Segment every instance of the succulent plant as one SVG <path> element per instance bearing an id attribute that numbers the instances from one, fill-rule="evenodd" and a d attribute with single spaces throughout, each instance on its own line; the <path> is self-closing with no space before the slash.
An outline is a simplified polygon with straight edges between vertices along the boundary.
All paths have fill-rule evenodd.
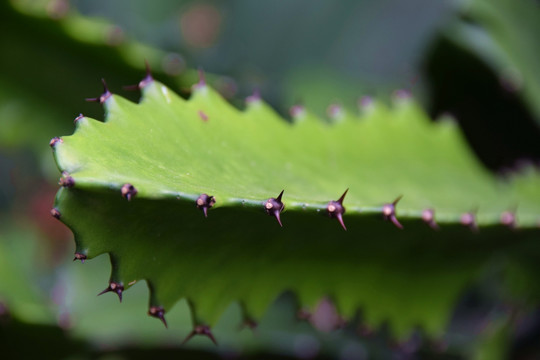
<path id="1" fill-rule="evenodd" d="M 352 319 L 361 307 L 364 321 L 373 327 L 387 321 L 398 336 L 404 336 L 417 326 L 432 334 L 440 333 L 448 321 L 449 311 L 456 298 L 485 262 L 516 244 L 534 244 L 539 234 L 537 225 L 540 214 L 540 176 L 532 167 L 508 179 L 496 179 L 475 160 L 454 123 L 447 118 L 432 123 L 411 98 L 398 91 L 392 110 L 371 99 L 362 99 L 360 116 L 339 112 L 328 122 L 318 120 L 305 109 L 295 108 L 293 123 L 283 120 L 257 96 L 249 97 L 246 111 L 239 111 L 227 103 L 201 79 L 189 100 L 184 100 L 148 75 L 140 84 L 143 97 L 138 105 L 106 90 L 98 99 L 106 110 L 105 122 L 79 116 L 74 135 L 52 139 L 51 144 L 62 177 L 52 215 L 68 225 L 76 236 L 76 259 L 84 261 L 108 252 L 113 272 L 104 292 L 113 292 L 120 298 L 136 282 L 145 280 L 150 290 L 149 314 L 166 323 L 166 313 L 182 298 L 188 299 L 193 312 L 194 326 L 188 337 L 199 334 L 213 338 L 211 328 L 225 309 L 233 302 L 241 303 L 246 321 L 257 321 L 280 293 L 292 289 L 301 305 L 313 309 L 322 298 L 329 295 L 345 320 Z"/>

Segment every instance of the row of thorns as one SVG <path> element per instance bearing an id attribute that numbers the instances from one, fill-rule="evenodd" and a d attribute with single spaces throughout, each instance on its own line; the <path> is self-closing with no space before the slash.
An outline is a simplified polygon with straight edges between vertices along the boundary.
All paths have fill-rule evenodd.
<path id="1" fill-rule="evenodd" d="M 326 213 L 331 219 L 336 219 L 344 230 L 347 230 L 343 217 L 346 211 L 343 203 L 349 189 L 346 189 L 339 199 L 328 202 L 326 206 Z M 282 190 L 278 196 L 267 199 L 263 204 L 265 212 L 269 215 L 275 217 L 280 226 L 283 226 L 281 219 L 281 213 L 285 207 L 282 198 L 285 190 Z M 396 216 L 396 206 L 403 196 L 399 196 L 393 202 L 382 205 L 382 213 L 384 220 L 391 221 L 398 229 L 403 229 L 403 225 L 398 220 Z M 205 217 L 208 217 L 208 210 L 214 206 L 216 202 L 215 197 L 204 193 L 197 198 L 195 203 L 197 208 L 203 211 Z M 476 220 L 475 212 L 467 212 L 462 215 L 460 220 L 461 224 L 470 228 L 474 231 L 478 231 L 478 226 Z M 433 209 L 429 208 L 422 211 L 422 220 L 435 230 L 439 230 L 439 226 L 435 220 L 435 213 Z M 121 188 L 121 195 L 129 201 L 137 195 L 138 191 L 131 183 L 126 183 Z M 515 213 L 510 211 L 506 211 L 501 214 L 500 221 L 503 225 L 513 228 L 515 227 Z M 68 174 L 64 172 L 59 181 L 59 185 L 70 188 L 75 185 L 74 179 Z M 60 212 L 56 209 L 52 209 L 51 213 L 55 218 L 60 218 Z M 54 139 L 51 142 L 52 146 L 56 140 Z"/>

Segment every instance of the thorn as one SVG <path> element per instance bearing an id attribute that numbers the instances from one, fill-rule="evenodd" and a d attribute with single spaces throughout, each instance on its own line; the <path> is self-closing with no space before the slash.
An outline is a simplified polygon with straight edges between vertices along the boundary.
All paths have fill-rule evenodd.
<path id="1" fill-rule="evenodd" d="M 336 201 L 339 202 L 342 206 L 343 202 L 343 201 L 345 197 L 348 192 L 349 188 L 347 188 L 340 198 Z"/>
<path id="2" fill-rule="evenodd" d="M 358 103 L 361 108 L 365 109 L 373 105 L 373 101 L 372 97 L 368 96 L 363 96 L 363 97 L 359 99 Z"/>
<path id="3" fill-rule="evenodd" d="M 340 120 L 344 117 L 345 113 L 343 108 L 341 105 L 337 104 L 332 104 L 328 106 L 327 110 L 327 114 L 331 120 Z"/>
<path id="4" fill-rule="evenodd" d="M 343 214 L 344 214 L 346 210 L 343 204 L 344 199 L 349 189 L 347 188 L 340 198 L 338 200 L 334 201 L 330 201 L 327 205 L 327 212 L 329 217 L 337 219 L 340 224 L 345 231 L 347 230 L 343 220 Z"/>
<path id="5" fill-rule="evenodd" d="M 266 211 L 268 215 L 273 216 L 277 219 L 278 222 L 281 227 L 283 226 L 280 218 L 280 214 L 283 210 L 284 209 L 284 205 L 282 201 L 281 201 L 284 190 L 282 190 L 280 194 L 279 194 L 277 198 L 271 198 L 267 200 L 264 206 Z"/>
<path id="6" fill-rule="evenodd" d="M 347 231 L 347 229 L 344 223 L 342 214 L 340 213 L 336 213 L 335 216 L 338 221 L 344 230 Z"/>
<path id="7" fill-rule="evenodd" d="M 512 229 L 515 229 L 516 225 L 516 216 L 517 206 L 515 206 L 512 210 L 508 210 L 503 212 L 500 217 L 500 221 L 502 224 L 507 226 Z"/>
<path id="8" fill-rule="evenodd" d="M 281 202 L 282 197 L 284 192 L 284 190 L 282 190 L 276 199 L 278 202 Z"/>
<path id="9" fill-rule="evenodd" d="M 87 256 L 85 254 L 79 253 L 76 252 L 74 257 L 73 261 L 80 260 L 84 265 L 84 263 L 87 258 Z"/>
<path id="10" fill-rule="evenodd" d="M 147 60 L 145 58 L 145 63 L 146 75 L 139 83 L 135 85 L 131 85 L 123 86 L 124 89 L 132 91 L 142 89 L 148 85 L 154 80 L 152 75 L 150 66 Z"/>
<path id="11" fill-rule="evenodd" d="M 141 88 L 141 89 L 148 85 L 154 80 L 152 74 L 151 68 L 147 59 L 145 59 L 145 63 L 146 75 L 144 79 L 139 82 L 139 88 Z"/>
<path id="12" fill-rule="evenodd" d="M 75 184 L 74 178 L 70 176 L 67 172 L 63 172 L 61 177 L 58 183 L 60 186 L 70 188 L 74 186 Z"/>
<path id="13" fill-rule="evenodd" d="M 282 222 L 280 218 L 280 210 L 279 212 L 276 208 L 276 210 L 274 210 L 273 214 L 274 216 L 277 220 L 281 228 L 282 226 L 283 228 Z"/>
<path id="14" fill-rule="evenodd" d="M 206 82 L 204 70 L 203 71 L 202 67 L 200 67 L 198 68 L 199 82 L 198 81 L 197 86 L 201 87 L 206 85 Z"/>
<path id="15" fill-rule="evenodd" d="M 51 216 L 52 216 L 57 219 L 60 219 L 61 215 L 59 211 L 55 208 L 54 208 L 50 210 Z"/>
<path id="16" fill-rule="evenodd" d="M 400 229 L 404 229 L 403 228 L 402 224 L 398 221 L 395 213 L 395 209 L 397 204 L 401 199 L 403 195 L 400 195 L 391 203 L 383 205 L 382 211 L 384 219 L 386 220 L 390 220 L 394 225 Z"/>
<path id="17" fill-rule="evenodd" d="M 124 90 L 131 91 L 139 90 L 140 88 L 140 82 L 139 84 L 131 85 L 123 85 L 122 87 Z"/>
<path id="18" fill-rule="evenodd" d="M 132 185 L 128 183 L 127 183 L 122 186 L 121 191 L 122 196 L 128 200 L 129 201 L 138 193 L 137 189 Z"/>
<path id="19" fill-rule="evenodd" d="M 75 125 L 79 120 L 80 120 L 85 117 L 84 116 L 81 112 L 74 120 Z"/>
<path id="20" fill-rule="evenodd" d="M 423 210 L 422 215 L 422 220 L 429 225 L 432 229 L 437 230 L 439 230 L 439 227 L 435 220 L 434 215 L 434 210 L 430 208 L 431 209 L 427 209 Z"/>
<path id="21" fill-rule="evenodd" d="M 215 198 L 214 196 L 210 196 L 206 194 L 201 194 L 196 201 L 196 204 L 197 208 L 202 210 L 204 214 L 205 217 L 207 217 L 209 208 L 213 207 L 216 202 Z"/>
<path id="22" fill-rule="evenodd" d="M 165 310 L 164 309 L 162 306 L 151 306 L 149 309 L 148 314 L 153 317 L 160 319 L 162 321 L 166 328 L 168 328 L 167 322 L 166 321 L 164 317 Z"/>
<path id="23" fill-rule="evenodd" d="M 294 119 L 301 119 L 305 116 L 306 112 L 304 106 L 300 105 L 293 105 L 289 110 L 290 116 Z"/>
<path id="24" fill-rule="evenodd" d="M 476 221 L 476 217 L 474 212 L 469 212 L 462 214 L 460 221 L 462 225 L 469 227 L 472 231 L 477 232 L 478 230 L 478 226 Z"/>
<path id="25" fill-rule="evenodd" d="M 261 99 L 260 93 L 258 88 L 257 88 L 255 89 L 254 89 L 252 94 L 247 97 L 246 98 L 246 103 L 252 103 L 259 102 Z"/>
<path id="26" fill-rule="evenodd" d="M 200 111 L 199 109 L 198 114 L 200 117 L 202 121 L 207 122 L 208 120 L 208 115 L 204 112 L 201 110 Z"/>
<path id="27" fill-rule="evenodd" d="M 395 91 L 394 90 L 393 96 L 396 101 L 401 101 L 410 99 L 412 96 L 411 92 L 409 90 L 403 89 L 399 89 Z"/>
<path id="28" fill-rule="evenodd" d="M 115 292 L 118 296 L 120 302 L 122 302 L 122 293 L 124 289 L 124 287 L 121 283 L 111 282 L 110 282 L 109 286 L 104 290 L 97 295 L 99 296 L 108 292 Z"/>
<path id="29" fill-rule="evenodd" d="M 55 137 L 50 140 L 49 145 L 54 148 L 54 146 L 58 143 L 63 143 L 63 140 L 62 139 L 58 137 Z"/>
<path id="30" fill-rule="evenodd" d="M 87 98 L 86 101 L 93 102 L 98 102 L 101 104 L 103 104 L 106 100 L 112 96 L 112 93 L 110 92 L 104 79 L 103 78 L 101 79 L 104 87 L 104 92 L 100 97 L 94 98 Z"/>
<path id="31" fill-rule="evenodd" d="M 217 346 L 218 344 L 209 327 L 205 325 L 197 325 L 187 336 L 180 345 L 183 345 L 189 341 L 194 335 L 204 335 L 210 338 L 213 343 Z"/>

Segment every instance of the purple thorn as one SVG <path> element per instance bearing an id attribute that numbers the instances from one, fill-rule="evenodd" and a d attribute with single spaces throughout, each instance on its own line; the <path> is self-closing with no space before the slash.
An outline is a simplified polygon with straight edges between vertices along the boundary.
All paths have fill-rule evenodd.
<path id="1" fill-rule="evenodd" d="M 163 307 L 161 306 L 151 306 L 149 309 L 148 314 L 153 317 L 160 319 L 162 321 L 166 328 L 168 328 L 168 326 L 164 316 L 165 311 Z"/>
<path id="2" fill-rule="evenodd" d="M 121 195 L 129 201 L 138 193 L 137 189 L 132 185 L 128 183 L 127 183 L 123 185 L 121 189 Z"/>
<path id="3" fill-rule="evenodd" d="M 63 172 L 62 177 L 59 179 L 59 183 L 58 183 L 60 186 L 70 188 L 74 186 L 75 185 L 75 181 L 67 172 Z"/>
<path id="4" fill-rule="evenodd" d="M 201 194 L 196 201 L 196 204 L 197 208 L 202 210 L 204 214 L 205 217 L 207 217 L 208 211 L 209 208 L 213 207 L 216 202 L 215 198 L 214 196 L 210 196 L 206 194 Z"/>
<path id="5" fill-rule="evenodd" d="M 140 88 L 140 82 L 139 84 L 131 85 L 126 85 L 122 86 L 123 89 L 128 91 L 132 91 L 139 90 Z"/>
<path id="6" fill-rule="evenodd" d="M 373 99 L 369 96 L 363 96 L 363 97 L 359 99 L 358 103 L 362 108 L 366 108 L 372 105 L 373 103 Z"/>
<path id="7" fill-rule="evenodd" d="M 198 114 L 200 117 L 202 121 L 207 122 L 208 120 L 209 119 L 207 114 L 201 110 L 200 111 L 199 109 Z"/>
<path id="8" fill-rule="evenodd" d="M 280 193 L 276 199 L 278 202 L 281 202 L 282 197 L 284 192 L 284 188 Z"/>
<path id="9" fill-rule="evenodd" d="M 283 227 L 280 217 L 280 211 L 276 209 L 277 210 L 274 210 L 273 214 L 277 220 L 280 226 Z"/>
<path id="10" fill-rule="evenodd" d="M 49 143 L 50 146 L 53 147 L 58 143 L 63 143 L 63 140 L 62 139 L 58 137 L 55 137 L 51 139 Z"/>
<path id="11" fill-rule="evenodd" d="M 260 94 L 259 89 L 256 88 L 250 96 L 246 97 L 246 103 L 252 103 L 257 102 L 261 100 L 261 98 Z"/>
<path id="12" fill-rule="evenodd" d="M 108 287 L 97 295 L 99 296 L 108 292 L 114 292 L 116 293 L 118 297 L 120 302 L 122 302 L 122 295 L 124 288 L 124 287 L 121 283 L 111 282 L 110 282 Z"/>
<path id="13" fill-rule="evenodd" d="M 432 229 L 437 230 L 439 230 L 439 227 L 435 220 L 434 211 L 433 209 L 424 209 L 422 213 L 422 220 L 429 225 Z"/>
<path id="14" fill-rule="evenodd" d="M 217 346 L 218 344 L 209 327 L 205 325 L 198 325 L 191 331 L 183 341 L 180 345 L 183 345 L 189 341 L 194 335 L 203 335 L 209 337 L 213 343 Z"/>
<path id="15" fill-rule="evenodd" d="M 382 210 L 383 216 L 385 220 L 390 220 L 394 225 L 400 229 L 404 229 L 403 228 L 402 224 L 398 221 L 395 213 L 395 209 L 397 204 L 401 199 L 403 195 L 399 195 L 392 203 L 384 204 Z"/>
<path id="16" fill-rule="evenodd" d="M 332 104 L 328 106 L 327 111 L 328 116 L 332 119 L 337 120 L 342 118 L 344 114 L 344 111 L 341 105 L 337 104 Z"/>
<path id="17" fill-rule="evenodd" d="M 85 254 L 79 253 L 76 252 L 74 256 L 74 257 L 73 261 L 80 260 L 83 265 L 84 263 L 87 258 L 87 256 Z"/>
<path id="18" fill-rule="evenodd" d="M 343 204 L 344 199 L 346 195 L 348 192 L 349 188 L 347 188 L 340 198 L 336 201 L 339 202 L 341 204 Z"/>
<path id="19" fill-rule="evenodd" d="M 334 201 L 330 201 L 327 205 L 327 213 L 330 218 L 333 218 L 337 219 L 340 224 L 345 231 L 347 230 L 343 220 L 343 214 L 344 214 L 346 210 L 343 204 L 344 199 L 349 190 L 348 187 L 338 200 Z"/>
<path id="20" fill-rule="evenodd" d="M 266 211 L 268 215 L 273 216 L 276 218 L 280 226 L 283 226 L 280 218 L 280 214 L 283 210 L 284 209 L 284 205 L 282 201 L 281 201 L 284 190 L 282 190 L 280 194 L 279 194 L 277 198 L 271 198 L 267 200 L 264 206 Z"/>
<path id="21" fill-rule="evenodd" d="M 472 231 L 477 232 L 478 230 L 478 226 L 476 221 L 476 217 L 474 213 L 475 212 L 468 212 L 461 215 L 460 221 L 462 225 L 469 227 Z"/>
<path id="22" fill-rule="evenodd" d="M 94 98 L 87 98 L 86 101 L 93 102 L 100 102 L 100 104 L 102 104 L 108 99 L 112 96 L 112 93 L 110 92 L 104 79 L 103 78 L 101 79 L 104 87 L 104 92 L 100 97 Z"/>
<path id="23" fill-rule="evenodd" d="M 406 100 L 410 98 L 411 98 L 411 92 L 405 89 L 399 89 L 395 91 L 394 92 L 394 98 L 398 100 Z"/>
<path id="24" fill-rule="evenodd" d="M 347 231 L 347 229 L 344 223 L 342 214 L 340 213 L 336 213 L 335 217 L 338 221 L 344 230 Z"/>
<path id="25" fill-rule="evenodd" d="M 147 60 L 145 58 L 145 63 L 146 75 L 139 83 L 135 85 L 131 85 L 123 86 L 124 89 L 132 91 L 142 89 L 148 85 L 154 80 L 152 75 L 150 66 Z"/>
<path id="26" fill-rule="evenodd" d="M 205 86 L 206 84 L 205 74 L 203 69 L 201 68 L 203 67 L 199 67 L 198 69 L 199 81 L 197 85 L 200 86 Z"/>
<path id="27" fill-rule="evenodd" d="M 58 209 L 54 208 L 50 210 L 51 216 L 52 216 L 57 219 L 60 219 L 61 215 Z"/>
<path id="28" fill-rule="evenodd" d="M 392 223 L 397 227 L 400 229 L 404 229 L 403 228 L 402 224 L 398 221 L 395 215 L 389 218 Z"/>
<path id="29" fill-rule="evenodd" d="M 500 222 L 504 225 L 509 227 L 510 228 L 514 229 L 516 225 L 516 220 L 515 211 L 505 211 L 501 214 L 500 218 Z"/>
<path id="30" fill-rule="evenodd" d="M 291 107 L 289 111 L 291 117 L 297 119 L 302 118 L 304 115 L 305 117 L 305 111 L 306 113 L 304 106 L 300 105 L 295 105 Z"/>
<path id="31" fill-rule="evenodd" d="M 154 80 L 152 74 L 151 68 L 147 59 L 145 59 L 145 63 L 146 75 L 144 79 L 139 82 L 139 88 L 143 88 L 149 84 Z"/>
<path id="32" fill-rule="evenodd" d="M 81 112 L 74 120 L 75 125 L 79 120 L 80 120 L 85 117 L 84 116 Z"/>

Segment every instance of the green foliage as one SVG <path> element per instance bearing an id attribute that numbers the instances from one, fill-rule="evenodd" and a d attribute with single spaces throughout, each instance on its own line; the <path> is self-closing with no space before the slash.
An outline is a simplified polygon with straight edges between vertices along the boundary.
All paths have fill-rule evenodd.
<path id="1" fill-rule="evenodd" d="M 99 19 L 82 17 L 73 10 L 66 13 L 47 13 L 44 2 L 29 2 L 20 0 L 0 2 L 0 21 L 3 33 L 8 35 L 0 37 L 0 46 L 9 56 L 0 57 L 0 67 L 5 70 L 0 75 L 0 143 L 6 147 L 27 147 L 39 152 L 43 151 L 43 143 L 56 134 L 69 131 L 72 125 L 72 119 L 81 112 L 91 116 L 100 116 L 101 112 L 83 101 L 100 91 L 100 86 L 89 86 L 93 79 L 105 77 L 111 86 L 119 88 L 125 84 L 120 79 L 133 78 L 143 69 L 145 59 L 149 62 L 157 76 L 170 86 L 182 88 L 196 77 L 196 72 L 188 69 L 180 75 L 169 76 L 161 69 L 169 54 L 164 51 L 135 42 L 125 35 L 118 26 Z"/>
<path id="2" fill-rule="evenodd" d="M 540 53 L 540 43 L 536 40 L 540 35 L 540 13 L 537 2 L 526 0 L 521 1 L 503 0 L 469 0 L 464 2 L 462 13 L 469 21 L 458 21 L 446 34 L 457 43 L 473 52 L 491 66 L 498 75 L 503 86 L 507 89 L 518 94 L 530 110 L 535 119 L 540 122 L 540 72 L 537 64 Z"/>
<path id="3" fill-rule="evenodd" d="M 106 122 L 85 118 L 78 119 L 75 135 L 63 137 L 53 145 L 57 162 L 67 186 L 59 191 L 55 206 L 61 220 L 74 231 L 78 253 L 89 258 L 109 252 L 112 265 L 111 281 L 126 288 L 144 279 L 150 288 L 150 306 L 161 306 L 168 312 L 179 299 L 186 298 L 192 306 L 195 323 L 213 325 L 232 302 L 239 301 L 247 318 L 258 320 L 270 304 L 282 291 L 293 290 L 301 304 L 313 308 L 323 296 L 331 296 L 344 318 L 351 319 L 361 307 L 367 324 L 378 326 L 387 320 L 400 337 L 417 325 L 432 333 L 440 333 L 448 320 L 449 309 L 466 284 L 472 280 L 481 266 L 514 243 L 533 244 L 540 208 L 539 175 L 533 169 L 504 183 L 492 176 L 474 160 L 452 121 L 431 122 L 411 99 L 398 98 L 392 110 L 376 102 L 366 105 L 360 118 L 338 111 L 331 124 L 320 121 L 305 111 L 291 124 L 284 121 L 259 99 L 251 97 L 246 112 L 236 110 L 205 84 L 196 84 L 192 98 L 186 102 L 155 80 L 143 88 L 143 98 L 139 106 L 113 94 L 105 100 Z M 347 187 L 345 223 L 349 231 L 343 231 L 337 221 L 328 217 L 327 202 L 338 198 Z M 284 189 L 285 210 L 281 215 L 283 228 L 265 214 L 264 202 Z M 398 195 L 404 195 L 395 210 L 404 230 L 384 221 L 382 212 Z M 206 218 L 195 207 L 196 199 L 205 192 L 218 200 Z M 421 221 L 425 209 L 434 209 L 440 232 Z M 500 223 L 502 213 L 514 210 L 517 203 L 515 228 Z M 475 214 L 479 232 L 460 223 L 463 213 Z M 138 190 L 128 202 L 121 196 L 124 185 L 131 184 Z"/>

